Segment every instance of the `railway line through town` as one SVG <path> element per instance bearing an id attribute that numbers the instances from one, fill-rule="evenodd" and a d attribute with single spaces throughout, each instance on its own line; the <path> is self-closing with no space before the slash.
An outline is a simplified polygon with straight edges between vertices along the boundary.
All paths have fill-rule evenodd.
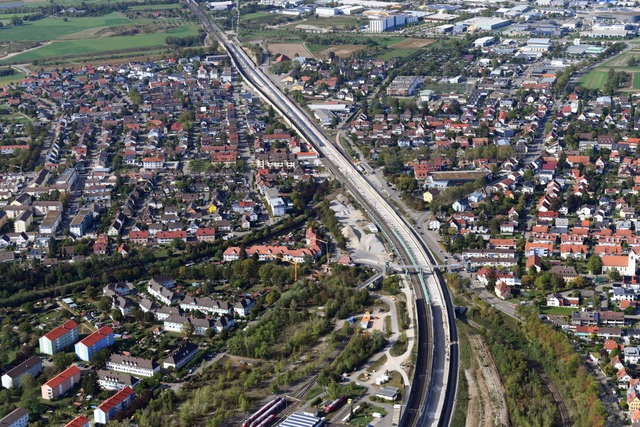
<path id="1" fill-rule="evenodd" d="M 324 157 L 324 163 L 351 193 L 394 245 L 397 253 L 406 264 L 423 266 L 427 270 L 411 275 L 415 294 L 415 306 L 418 322 L 417 358 L 413 381 L 409 388 L 409 396 L 405 400 L 405 408 L 400 424 L 404 426 L 449 425 L 455 402 L 458 371 L 458 351 L 457 332 L 452 303 L 440 272 L 432 266 L 437 264 L 423 240 L 397 210 L 366 179 L 346 155 L 328 140 L 312 119 L 280 91 L 261 71 L 242 49 L 236 40 L 230 40 L 192 0 L 185 0 L 190 9 L 200 20 L 205 29 L 218 39 L 246 84 L 261 95 L 282 117 Z"/>

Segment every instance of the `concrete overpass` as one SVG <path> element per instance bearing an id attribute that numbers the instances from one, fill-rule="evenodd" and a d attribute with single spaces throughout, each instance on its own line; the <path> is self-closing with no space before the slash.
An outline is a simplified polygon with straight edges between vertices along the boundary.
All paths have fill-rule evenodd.
<path id="1" fill-rule="evenodd" d="M 193 0 L 186 0 L 189 7 L 200 19 L 205 28 L 217 38 L 248 85 L 258 92 L 284 119 L 287 123 L 312 144 L 325 158 L 325 163 L 342 183 L 348 188 L 387 236 L 388 240 L 394 243 L 398 252 L 407 264 L 423 266 L 436 264 L 423 240 L 402 216 L 358 170 L 348 157 L 329 141 L 318 127 L 314 120 L 283 94 L 276 86 L 245 53 L 237 40 L 229 40 Z M 438 271 L 433 269 L 433 274 L 418 273 L 415 283 L 416 307 L 420 321 L 418 325 L 420 339 L 419 346 L 429 347 L 424 349 L 429 360 L 417 360 L 423 372 L 416 369 L 414 383 L 410 385 L 410 402 L 415 401 L 419 403 L 403 415 L 401 425 L 449 425 L 455 402 L 458 370 L 458 351 L 457 332 L 453 307 L 447 289 Z"/>

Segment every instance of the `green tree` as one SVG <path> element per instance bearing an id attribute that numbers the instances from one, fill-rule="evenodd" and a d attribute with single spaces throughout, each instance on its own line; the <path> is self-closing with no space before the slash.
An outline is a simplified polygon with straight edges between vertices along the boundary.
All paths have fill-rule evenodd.
<path id="1" fill-rule="evenodd" d="M 98 384 L 98 376 L 94 370 L 89 370 L 83 377 L 81 382 L 81 386 L 85 393 L 90 395 L 94 395 L 98 394 L 100 390 Z"/>
<path id="2" fill-rule="evenodd" d="M 103 296 L 99 301 L 97 305 L 98 309 L 104 312 L 106 312 L 110 310 L 112 306 L 112 302 L 110 298 Z"/>
<path id="3" fill-rule="evenodd" d="M 587 267 L 590 273 L 595 275 L 596 274 L 600 274 L 602 269 L 602 261 L 601 259 L 598 255 L 594 254 L 589 257 L 587 264 Z"/>
<path id="4" fill-rule="evenodd" d="M 138 90 L 134 88 L 130 90 L 129 94 L 129 98 L 134 105 L 138 105 L 138 106 L 142 104 L 142 97 Z"/>
<path id="5" fill-rule="evenodd" d="M 182 333 L 185 337 L 189 338 L 194 334 L 195 330 L 194 325 L 189 321 L 187 321 L 183 327 L 182 329 Z"/>
<path id="6" fill-rule="evenodd" d="M 61 371 L 67 368 L 75 359 L 75 353 L 69 353 L 59 352 L 53 355 L 52 360 L 55 366 Z"/>

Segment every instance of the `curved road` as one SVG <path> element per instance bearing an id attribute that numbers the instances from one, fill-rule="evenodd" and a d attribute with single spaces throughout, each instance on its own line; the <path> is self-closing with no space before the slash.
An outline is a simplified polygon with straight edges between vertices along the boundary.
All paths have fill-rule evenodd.
<path id="1" fill-rule="evenodd" d="M 457 333 L 451 300 L 443 280 L 438 271 L 431 268 L 434 260 L 423 240 L 404 219 L 358 171 L 348 158 L 330 142 L 318 128 L 316 123 L 306 115 L 275 86 L 248 57 L 235 40 L 231 41 L 223 34 L 192 0 L 187 0 L 188 6 L 200 19 L 205 28 L 216 36 L 245 80 L 257 90 L 283 117 L 287 122 L 311 143 L 325 157 L 327 166 L 339 177 L 341 182 L 366 206 L 369 213 L 387 231 L 389 240 L 396 242 L 397 250 L 403 254 L 406 261 L 417 268 L 418 273 L 413 277 L 416 284 L 419 343 L 416 377 L 411 388 L 408 406 L 400 425 L 449 425 L 455 400 L 457 386 L 458 360 Z M 427 348 L 427 339 L 431 329 L 432 335 L 431 348 Z"/>

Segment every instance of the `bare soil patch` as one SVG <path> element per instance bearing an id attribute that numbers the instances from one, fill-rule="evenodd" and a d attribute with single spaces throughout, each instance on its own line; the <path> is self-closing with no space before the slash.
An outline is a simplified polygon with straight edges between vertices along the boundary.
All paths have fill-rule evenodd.
<path id="1" fill-rule="evenodd" d="M 432 39 L 408 38 L 400 42 L 389 46 L 390 48 L 415 49 L 420 49 L 435 43 L 436 40 Z"/>
<path id="2" fill-rule="evenodd" d="M 333 45 L 329 47 L 318 52 L 316 56 L 319 58 L 327 58 L 332 51 L 336 56 L 341 58 L 348 57 L 352 56 L 354 52 L 364 49 L 367 46 L 361 45 Z"/>
<path id="3" fill-rule="evenodd" d="M 509 426 L 508 409 L 505 395 L 505 391 L 494 360 L 484 340 L 478 335 L 469 335 L 469 340 L 476 358 L 480 366 L 476 373 L 476 378 L 479 380 L 478 389 L 484 391 L 482 398 L 484 402 L 484 419 L 482 425 L 491 426 Z"/>
<path id="4" fill-rule="evenodd" d="M 278 54 L 283 54 L 292 59 L 297 56 L 308 57 L 313 57 L 313 56 L 302 43 L 291 43 L 273 44 L 269 43 L 268 48 L 269 52 L 273 55 Z"/>

